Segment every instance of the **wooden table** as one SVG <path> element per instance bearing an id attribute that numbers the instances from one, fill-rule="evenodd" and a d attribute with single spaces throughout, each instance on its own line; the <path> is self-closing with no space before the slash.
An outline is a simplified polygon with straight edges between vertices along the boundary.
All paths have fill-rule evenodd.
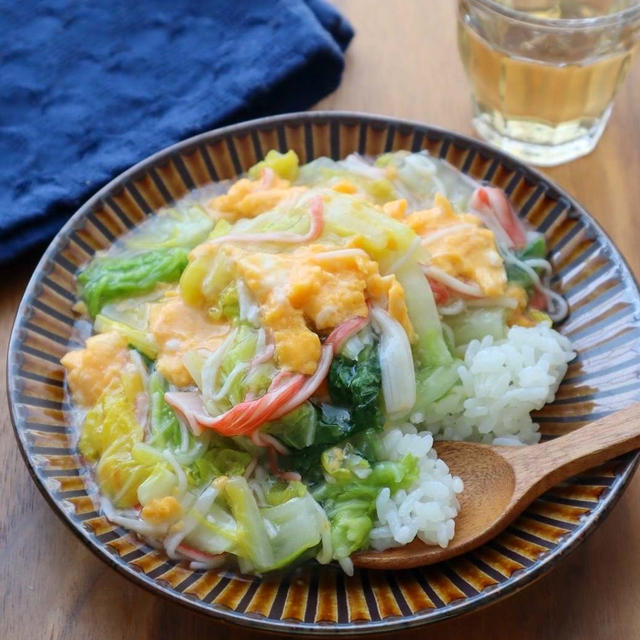
<path id="1" fill-rule="evenodd" d="M 264 636 L 216 622 L 169 603 L 130 583 L 92 555 L 54 515 L 32 482 L 17 450 L 6 408 L 0 413 L 0 572 L 0 638 L 9 640 L 60 639 L 66 640 L 187 638 L 191 640 L 223 638 L 245 639 Z M 432 640 L 455 638 L 474 639 L 596 640 L 637 638 L 640 627 L 640 535 L 640 477 L 636 478 L 604 524 L 576 551 L 553 572 L 519 593 L 486 609 L 418 631 L 399 633 L 394 638 L 428 637 Z M 358 33 L 348 52 L 346 72 L 340 88 L 317 107 L 366 111 L 423 121 L 472 135 L 467 85 L 456 49 L 455 2 L 448 0 L 339 0 L 335 3 L 352 21 Z M 638 64 L 617 98 L 611 121 L 597 150 L 591 156 L 546 172 L 573 195 L 600 221 L 625 255 L 636 275 L 640 275 L 640 228 L 634 218 L 640 201 L 640 67 Z M 37 256 L 33 255 L 0 269 L 0 352 L 3 363 L 13 316 Z M 5 378 L 0 379 L 0 397 L 5 398 Z"/>

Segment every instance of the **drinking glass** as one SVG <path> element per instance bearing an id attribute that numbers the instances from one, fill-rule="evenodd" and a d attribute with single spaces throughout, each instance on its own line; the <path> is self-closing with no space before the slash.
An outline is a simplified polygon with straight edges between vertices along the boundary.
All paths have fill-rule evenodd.
<path id="1" fill-rule="evenodd" d="M 525 161 L 542 166 L 553 166 L 582 156 L 593 150 L 603 132 L 611 112 L 614 96 L 627 75 L 640 46 L 640 0 L 458 0 L 458 45 L 465 69 L 471 85 L 474 127 L 482 137 Z"/>

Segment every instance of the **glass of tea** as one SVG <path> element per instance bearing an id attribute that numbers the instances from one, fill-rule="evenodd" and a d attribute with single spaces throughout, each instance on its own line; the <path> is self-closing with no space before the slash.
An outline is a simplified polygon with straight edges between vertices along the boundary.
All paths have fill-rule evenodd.
<path id="1" fill-rule="evenodd" d="M 595 147 L 607 123 L 615 94 L 624 80 L 640 46 L 640 0 L 458 0 L 458 42 L 461 56 L 471 85 L 473 106 L 473 123 L 479 134 L 489 141 L 527 162 L 543 166 L 553 166 L 587 154 Z"/>

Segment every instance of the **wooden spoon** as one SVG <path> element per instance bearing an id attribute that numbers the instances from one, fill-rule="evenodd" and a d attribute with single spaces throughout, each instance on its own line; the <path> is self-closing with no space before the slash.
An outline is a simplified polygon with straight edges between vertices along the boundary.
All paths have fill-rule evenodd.
<path id="1" fill-rule="evenodd" d="M 355 554 L 352 558 L 355 566 L 376 569 L 404 569 L 432 564 L 462 554 L 480 546 L 502 531 L 521 514 L 533 500 L 558 483 L 610 459 L 640 447 L 640 403 L 582 427 L 566 435 L 537 445 L 520 447 L 493 446 L 462 442 L 444 441 L 434 443 L 439 456 L 445 461 L 453 475 L 461 476 L 465 488 L 459 497 L 460 511 L 456 521 L 456 533 L 448 547 L 429 546 L 416 539 L 408 545 L 380 552 L 368 551 Z"/>

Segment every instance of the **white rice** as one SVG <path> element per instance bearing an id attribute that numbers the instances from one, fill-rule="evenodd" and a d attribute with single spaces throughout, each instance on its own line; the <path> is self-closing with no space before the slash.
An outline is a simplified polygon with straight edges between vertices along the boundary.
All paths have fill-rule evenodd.
<path id="1" fill-rule="evenodd" d="M 392 497 L 388 488 L 381 489 L 376 501 L 377 519 L 371 532 L 371 546 L 378 550 L 405 545 L 417 536 L 427 544 L 437 544 L 444 548 L 454 536 L 455 528 L 454 519 L 460 507 L 455 495 L 463 490 L 462 480 L 451 475 L 446 464 L 437 458 L 433 445 L 433 438 L 429 432 L 418 433 L 414 425 L 406 424 L 399 428 L 393 428 L 386 433 L 381 443 L 386 459 L 398 460 L 409 454 L 418 458 L 419 476 L 409 491 L 399 490 Z"/>
<path id="2" fill-rule="evenodd" d="M 430 405 L 425 413 L 413 413 L 409 423 L 388 430 L 382 441 L 385 458 L 397 460 L 410 453 L 419 459 L 419 477 L 408 491 L 400 490 L 391 496 L 389 488 L 381 489 L 376 502 L 377 520 L 371 533 L 371 547 L 378 550 L 405 545 L 416 537 L 428 544 L 446 547 L 454 535 L 459 505 L 456 495 L 463 490 L 462 480 L 451 475 L 446 464 L 437 458 L 433 445 L 433 437 L 452 440 L 477 440 L 495 444 L 514 445 L 531 444 L 539 441 L 538 425 L 531 420 L 529 413 L 553 400 L 559 384 L 566 372 L 568 363 L 575 356 L 568 339 L 542 324 L 532 328 L 511 327 L 505 340 L 495 341 L 490 336 L 470 343 L 458 372 L 461 382 L 442 399 Z"/>
<path id="3" fill-rule="evenodd" d="M 558 387 L 567 370 L 567 364 L 575 355 L 568 339 L 544 324 L 529 328 L 516 326 L 509 329 L 507 339 L 496 341 L 488 335 L 482 341 L 474 340 L 468 346 L 463 363 L 458 370 L 461 382 L 442 399 L 430 405 L 421 417 L 420 426 L 430 431 L 436 438 L 451 440 L 472 440 L 502 445 L 533 444 L 539 441 L 538 425 L 533 422 L 529 414 L 553 400 Z M 411 422 L 418 422 L 413 414 Z"/>

